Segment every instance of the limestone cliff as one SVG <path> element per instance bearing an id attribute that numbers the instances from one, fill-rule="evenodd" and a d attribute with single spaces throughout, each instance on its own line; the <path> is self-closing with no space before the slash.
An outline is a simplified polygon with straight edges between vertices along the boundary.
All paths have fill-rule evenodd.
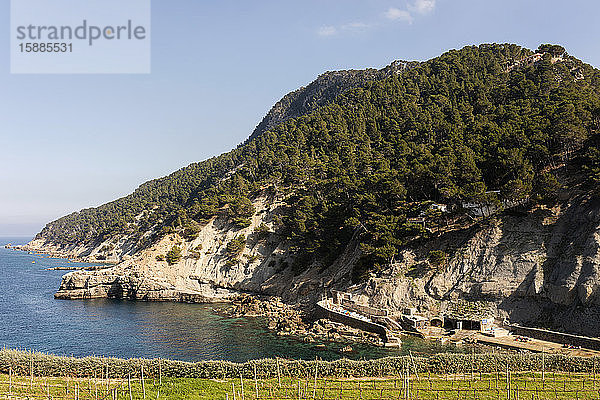
<path id="1" fill-rule="evenodd" d="M 195 240 L 187 241 L 175 234 L 167 235 L 149 248 L 139 250 L 130 255 L 126 236 L 119 238 L 115 243 L 105 242 L 90 247 L 78 246 L 49 246 L 40 240 L 31 241 L 24 249 L 48 252 L 58 256 L 92 261 L 103 247 L 112 246 L 113 254 L 121 255 L 121 261 L 111 267 L 95 271 L 74 271 L 64 275 L 60 288 L 55 296 L 62 299 L 114 298 L 167 301 L 210 302 L 228 301 L 245 292 L 275 295 L 294 302 L 301 297 L 310 302 L 313 298 L 309 294 L 315 295 L 322 275 L 313 269 L 296 277 L 289 265 L 290 254 L 287 242 L 272 230 L 274 216 L 278 215 L 281 203 L 271 197 L 262 196 L 253 201 L 256 212 L 247 228 L 238 229 L 224 217 L 216 217 L 203 226 Z M 232 256 L 228 251 L 228 243 L 241 237 L 245 237 L 245 244 L 241 252 Z M 182 249 L 180 261 L 170 265 L 163 257 L 175 246 Z M 342 257 L 336 265 L 344 263 L 347 274 L 335 277 L 337 281 L 347 280 L 352 263 Z"/>
<path id="2" fill-rule="evenodd" d="M 400 262 L 377 276 L 373 276 L 365 283 L 352 288 L 352 292 L 362 296 L 374 306 L 395 310 L 407 307 L 417 307 L 431 315 L 443 312 L 450 305 L 468 308 L 479 307 L 482 311 L 499 318 L 507 318 L 512 322 L 543 326 L 595 336 L 600 335 L 600 200 L 582 195 L 551 209 L 540 207 L 520 215 L 502 214 L 480 222 L 466 229 L 446 233 L 420 247 L 403 250 Z M 431 265 L 427 258 L 428 252 L 435 249 L 443 249 L 450 256 L 445 264 L 437 267 Z"/>
<path id="3" fill-rule="evenodd" d="M 56 297 L 74 299 L 106 297 L 146 300 L 165 300 L 199 302 L 229 301 L 244 292 L 281 296 L 289 302 L 305 301 L 309 305 L 329 288 L 348 290 L 373 305 L 396 312 L 406 307 L 417 307 L 421 312 L 433 315 L 445 311 L 449 304 L 482 307 L 498 318 L 508 318 L 512 321 L 539 325 L 599 336 L 600 308 L 600 200 L 580 195 L 553 208 L 539 207 L 518 215 L 504 213 L 476 223 L 463 229 L 440 233 L 436 238 L 404 250 L 396 263 L 358 285 L 352 285 L 350 278 L 352 268 L 361 251 L 351 244 L 338 260 L 326 270 L 314 268 L 296 276 L 288 264 L 291 256 L 287 244 L 273 232 L 258 231 L 261 225 L 271 227 L 279 205 L 275 200 L 261 197 L 255 201 L 256 212 L 249 227 L 237 230 L 223 218 L 215 218 L 205 225 L 196 239 L 187 242 L 177 235 L 168 235 L 155 244 L 111 267 L 98 271 L 74 271 L 65 275 Z M 227 244 L 240 235 L 247 237 L 243 251 L 234 260 L 227 254 Z M 182 247 L 182 259 L 173 265 L 159 259 L 175 245 Z M 428 259 L 429 251 L 440 249 L 449 256 L 443 265 L 433 266 Z"/>

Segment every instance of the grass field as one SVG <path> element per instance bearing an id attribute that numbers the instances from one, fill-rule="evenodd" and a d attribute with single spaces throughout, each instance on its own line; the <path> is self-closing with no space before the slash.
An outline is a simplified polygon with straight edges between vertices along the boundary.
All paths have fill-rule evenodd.
<path id="1" fill-rule="evenodd" d="M 237 400 L 276 399 L 467 399 L 600 399 L 600 383 L 593 374 L 573 373 L 544 373 L 499 371 L 485 374 L 473 373 L 446 375 L 414 374 L 376 378 L 359 378 L 349 379 L 314 377 L 303 379 L 285 377 L 265 379 L 237 379 L 215 380 L 184 378 L 144 379 L 143 384 L 141 379 L 120 379 L 106 380 L 90 378 L 53 378 L 0 375 L 0 399 L 70 399 L 74 400 L 105 399 L 224 399 Z"/>

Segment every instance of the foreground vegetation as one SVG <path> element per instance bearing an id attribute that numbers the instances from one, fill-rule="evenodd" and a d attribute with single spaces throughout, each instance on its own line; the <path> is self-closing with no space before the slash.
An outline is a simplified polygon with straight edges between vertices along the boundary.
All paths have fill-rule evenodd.
<path id="1" fill-rule="evenodd" d="M 283 376 L 309 379 L 315 375 L 342 378 L 354 378 L 396 376 L 403 374 L 408 367 L 413 373 L 450 374 L 468 373 L 472 370 L 487 373 L 501 371 L 507 368 L 511 371 L 545 371 L 583 373 L 593 373 L 600 364 L 600 357 L 576 357 L 554 354 L 504 354 L 485 353 L 479 354 L 443 353 L 426 356 L 387 357 L 371 360 L 354 360 L 342 359 L 333 361 L 311 360 L 262 359 L 239 363 L 224 361 L 211 361 L 189 362 L 159 359 L 126 359 L 95 357 L 78 358 L 58 356 L 40 353 L 3 349 L 0 353 L 0 373 L 7 374 L 11 371 L 14 375 L 29 376 L 88 378 L 93 377 L 115 379 L 140 378 L 142 374 L 149 378 L 186 378 L 221 379 L 245 377 L 250 379 L 256 375 L 261 378 L 274 378 Z"/>
<path id="2" fill-rule="evenodd" d="M 475 370 L 460 374 L 446 374 L 416 373 L 408 367 L 404 372 L 398 375 L 373 378 L 336 378 L 315 376 L 304 378 L 294 378 L 283 376 L 276 378 L 201 379 L 197 378 L 133 378 L 108 380 L 100 378 L 43 377 L 0 375 L 0 398 L 7 395 L 15 397 L 90 400 L 109 399 L 274 399 L 497 399 L 600 399 L 599 385 L 595 373 L 535 372 L 500 370 L 495 373 L 481 373 Z"/>
<path id="3" fill-rule="evenodd" d="M 541 354 L 439 354 L 426 357 L 405 356 L 365 361 L 338 360 L 334 361 L 310 361 L 275 359 L 256 360 L 241 364 L 222 361 L 206 361 L 194 363 L 167 360 L 123 359 L 93 357 L 81 358 L 65 357 L 3 349 L 0 353 L 0 398 L 42 398 L 83 400 L 114 399 L 342 399 L 553 399 L 600 399 L 600 383 L 596 375 L 600 362 L 600 357 L 586 358 Z"/>

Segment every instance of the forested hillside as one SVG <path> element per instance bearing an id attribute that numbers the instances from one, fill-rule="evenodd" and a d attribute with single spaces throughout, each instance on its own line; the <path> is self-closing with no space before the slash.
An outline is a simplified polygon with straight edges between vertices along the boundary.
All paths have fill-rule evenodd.
<path id="1" fill-rule="evenodd" d="M 341 74 L 332 84 L 285 96 L 276 113 L 261 123 L 249 141 L 228 153 L 190 166 L 163 178 L 145 183 L 131 195 L 102 206 L 72 214 L 48 224 L 38 236 L 56 243 L 93 243 L 126 232 L 139 238 L 141 246 L 149 245 L 167 233 L 177 232 L 190 239 L 213 215 L 226 214 L 238 227 L 245 227 L 255 211 L 251 200 L 266 191 L 284 196 L 286 208 L 276 228 L 276 234 L 296 247 L 295 271 L 317 262 L 326 268 L 352 238 L 361 242 L 362 258 L 355 271 L 356 279 L 365 271 L 387 264 L 411 240 L 428 237 L 434 227 L 447 223 L 448 216 L 465 215 L 465 204 L 488 204 L 500 209 L 507 204 L 553 203 L 562 184 L 577 184 L 584 190 L 597 191 L 600 181 L 600 72 L 567 54 L 561 46 L 542 45 L 536 52 L 511 44 L 490 44 L 450 51 L 437 58 L 386 73 L 352 73 L 352 84 L 340 84 Z M 564 164 L 578 165 L 579 176 L 558 182 L 555 171 Z M 431 206 L 431 202 L 445 205 L 445 213 Z"/>

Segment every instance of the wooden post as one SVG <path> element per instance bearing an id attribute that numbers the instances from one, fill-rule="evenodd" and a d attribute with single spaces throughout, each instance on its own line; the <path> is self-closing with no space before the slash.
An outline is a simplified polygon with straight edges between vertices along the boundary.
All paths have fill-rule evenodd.
<path id="1" fill-rule="evenodd" d="M 159 385 L 162 386 L 162 360 L 159 360 Z"/>
<path id="2" fill-rule="evenodd" d="M 545 352 L 543 347 L 542 349 L 542 373 L 543 389 L 545 386 Z"/>
<path id="3" fill-rule="evenodd" d="M 414 360 L 412 353 L 413 352 L 409 350 L 409 354 L 411 362 L 413 366 L 413 369 L 417 378 L 418 381 L 420 381 L 419 375 L 417 370 L 416 363 Z"/>
<path id="4" fill-rule="evenodd" d="M 244 400 L 245 397 L 244 392 L 244 387 L 242 373 L 240 370 L 240 374 L 241 390 L 241 399 Z"/>
<path id="5" fill-rule="evenodd" d="M 142 383 L 143 399 L 145 400 L 146 398 L 145 384 L 144 377 L 144 368 L 142 364 L 141 369 L 141 377 Z"/>
<path id="6" fill-rule="evenodd" d="M 596 356 L 594 356 L 593 359 L 593 382 L 594 390 L 596 390 Z"/>
<path id="7" fill-rule="evenodd" d="M 232 383 L 232 388 L 233 396 L 233 400 L 237 400 L 236 397 L 235 385 L 233 381 Z"/>
<path id="8" fill-rule="evenodd" d="M 474 379 L 474 350 L 472 347 L 471 352 L 471 385 Z"/>
<path id="9" fill-rule="evenodd" d="M 253 363 L 254 375 L 254 382 L 255 386 L 256 398 L 257 400 L 259 397 L 259 392 L 257 378 L 257 374 L 256 365 L 257 364 Z"/>
<path id="10" fill-rule="evenodd" d="M 30 389 L 33 393 L 33 353 L 31 354 L 30 365 Z"/>
<path id="11" fill-rule="evenodd" d="M 133 400 L 132 393 L 131 380 L 131 376 L 129 372 L 128 375 L 128 384 L 129 396 L 130 400 Z"/>
<path id="12" fill-rule="evenodd" d="M 318 370 L 318 360 L 319 359 L 315 358 L 315 371 L 314 380 L 313 395 L 313 399 L 317 398 L 316 397 L 317 378 Z"/>
<path id="13" fill-rule="evenodd" d="M 280 373 L 279 358 L 277 357 L 276 356 L 277 373 L 278 381 L 278 385 L 280 389 L 281 387 L 281 378 Z"/>
<path id="14" fill-rule="evenodd" d="M 498 359 L 496 359 L 496 361 L 494 363 L 496 375 L 496 381 L 495 379 L 496 387 L 497 392 L 498 390 L 499 379 L 498 370 Z"/>
<path id="15" fill-rule="evenodd" d="M 506 385 L 507 395 L 507 399 L 510 400 L 510 386 L 509 369 L 508 363 L 507 361 L 506 368 Z"/>
<path id="16" fill-rule="evenodd" d="M 9 396 L 12 396 L 12 367 L 9 367 Z"/>

